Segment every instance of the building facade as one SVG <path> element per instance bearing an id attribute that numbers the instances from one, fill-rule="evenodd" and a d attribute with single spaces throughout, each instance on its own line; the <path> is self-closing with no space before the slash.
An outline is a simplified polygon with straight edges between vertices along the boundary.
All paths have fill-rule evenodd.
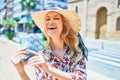
<path id="1" fill-rule="evenodd" d="M 120 0 L 68 0 L 69 4 L 68 6 L 69 6 L 68 8 L 78 13 L 81 19 L 81 25 L 82 23 L 81 31 L 80 31 L 83 36 L 89 38 L 93 38 L 100 39 L 120 41 Z"/>
<path id="2" fill-rule="evenodd" d="M 0 23 L 2 24 L 3 23 L 4 25 L 3 20 L 8 19 L 12 19 L 17 18 L 21 19 L 18 21 L 18 24 L 15 29 L 17 32 L 17 27 L 18 29 L 18 31 L 26 31 L 22 29 L 25 27 L 24 24 L 25 23 L 26 23 L 32 19 L 29 19 L 30 17 L 30 15 L 28 19 L 28 14 L 29 15 L 34 12 L 43 10 L 48 9 L 54 7 L 59 7 L 65 9 L 69 8 L 68 7 L 68 5 L 67 0 L 35 0 L 34 4 L 36 4 L 35 7 L 36 5 L 35 9 L 29 10 L 30 9 L 26 9 L 22 10 L 21 1 L 23 0 L 4 0 L 4 4 L 3 9 L 0 10 L 0 15 L 1 13 L 2 17 L 0 17 Z M 25 0 L 25 3 L 23 1 L 23 5 L 24 3 L 25 5 L 27 1 L 31 1 L 29 0 Z"/>
<path id="3" fill-rule="evenodd" d="M 67 0 L 44 0 L 45 5 L 44 3 L 46 9 L 49 9 L 53 7 L 58 7 L 64 9 L 68 9 L 68 4 Z"/>

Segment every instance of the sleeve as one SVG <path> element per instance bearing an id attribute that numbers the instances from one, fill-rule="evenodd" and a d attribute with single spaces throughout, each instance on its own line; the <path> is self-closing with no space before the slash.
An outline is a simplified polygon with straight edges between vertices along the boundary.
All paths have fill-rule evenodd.
<path id="1" fill-rule="evenodd" d="M 72 79 L 73 80 L 87 80 L 86 77 L 87 77 L 86 70 L 86 65 L 85 58 L 83 58 L 79 61 L 78 62 L 71 73 Z"/>

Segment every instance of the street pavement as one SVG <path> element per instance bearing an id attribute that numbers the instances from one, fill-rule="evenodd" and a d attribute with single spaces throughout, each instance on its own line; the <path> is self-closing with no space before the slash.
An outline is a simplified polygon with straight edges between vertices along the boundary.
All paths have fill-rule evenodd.
<path id="1" fill-rule="evenodd" d="M 12 55 L 13 57 L 20 48 L 21 50 L 21 47 L 17 44 L 9 40 L 3 39 L 5 38 L 0 38 L 0 80 L 21 80 L 15 68 L 11 62 Z M 27 74 L 31 77 L 31 80 L 34 80 L 34 77 L 32 76 L 35 75 L 30 72 L 34 71 L 33 67 L 29 66 L 25 66 Z"/>
<path id="2" fill-rule="evenodd" d="M 104 75 L 105 76 L 107 76 L 114 79 L 115 80 L 120 80 L 120 76 L 117 74 L 120 74 L 120 52 L 116 51 L 118 52 L 113 51 L 103 50 L 99 49 L 101 50 L 95 50 L 89 51 L 89 59 L 87 65 L 88 65 L 88 69 L 92 70 L 93 71 L 97 72 Z"/>
<path id="3" fill-rule="evenodd" d="M 14 56 L 19 49 L 21 49 L 20 45 L 16 43 L 6 39 L 0 37 L 0 80 L 20 80 L 20 78 L 15 68 L 11 62 L 10 59 L 11 61 L 12 56 Z M 86 80 L 114 80 L 116 79 L 112 79 L 106 76 L 95 71 L 91 69 L 89 69 L 89 65 L 93 65 L 91 64 L 86 64 L 88 65 L 87 72 L 88 79 Z M 29 76 L 30 76 L 31 80 L 35 80 L 34 73 L 34 68 L 28 65 L 26 66 L 25 67 L 26 71 Z"/>

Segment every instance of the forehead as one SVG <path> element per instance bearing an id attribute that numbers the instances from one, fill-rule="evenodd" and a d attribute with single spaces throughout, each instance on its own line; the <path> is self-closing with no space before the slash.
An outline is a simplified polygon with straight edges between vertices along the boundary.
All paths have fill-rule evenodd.
<path id="1" fill-rule="evenodd" d="M 53 16 L 61 16 L 61 14 L 57 12 L 53 11 L 51 11 L 47 13 L 46 16 L 46 17 Z"/>

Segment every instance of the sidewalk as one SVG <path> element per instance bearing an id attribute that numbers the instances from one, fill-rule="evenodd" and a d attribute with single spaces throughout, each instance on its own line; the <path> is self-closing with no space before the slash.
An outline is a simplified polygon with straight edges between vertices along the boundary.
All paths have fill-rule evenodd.
<path id="1" fill-rule="evenodd" d="M 120 52 L 120 42 L 118 41 L 111 41 L 107 40 L 95 39 L 84 39 L 84 42 L 87 47 L 92 48 L 100 49 L 109 50 Z"/>
<path id="2" fill-rule="evenodd" d="M 20 80 L 20 78 L 16 70 L 11 62 L 10 63 L 11 56 L 14 56 L 16 52 L 17 51 L 21 48 L 18 44 L 0 37 L 0 65 L 1 63 L 0 69 L 1 73 L 0 71 L 0 80 L 11 80 L 9 79 L 14 80 Z M 105 76 L 93 71 L 87 69 L 87 71 L 88 79 L 86 80 L 114 80 L 112 79 L 111 79 Z M 26 68 L 27 75 L 28 74 L 31 78 L 31 80 L 34 80 L 34 76 L 33 78 L 34 75 L 34 71 L 33 73 L 34 70 L 33 67 L 29 66 L 24 67 Z"/>

